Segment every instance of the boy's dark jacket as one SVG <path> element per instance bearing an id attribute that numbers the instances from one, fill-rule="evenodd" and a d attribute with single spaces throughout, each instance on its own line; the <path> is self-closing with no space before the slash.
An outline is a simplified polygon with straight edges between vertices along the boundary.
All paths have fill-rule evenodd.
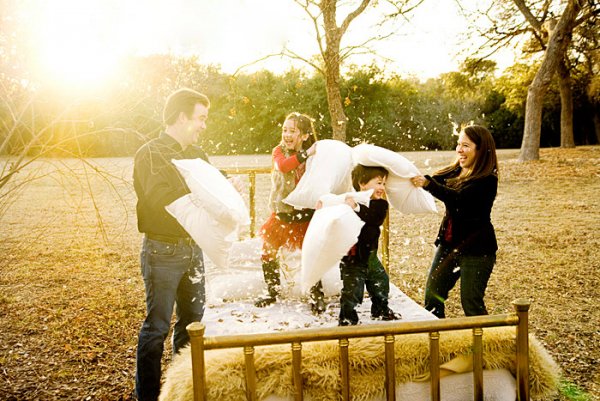
<path id="1" fill-rule="evenodd" d="M 358 238 L 358 242 L 343 259 L 342 262 L 346 264 L 359 265 L 367 266 L 368 262 L 369 256 L 373 251 L 377 252 L 380 233 L 380 227 L 383 223 L 387 215 L 388 207 L 388 202 L 384 199 L 371 199 L 368 207 L 359 204 L 360 209 L 357 214 L 365 224 L 362 228 Z"/>

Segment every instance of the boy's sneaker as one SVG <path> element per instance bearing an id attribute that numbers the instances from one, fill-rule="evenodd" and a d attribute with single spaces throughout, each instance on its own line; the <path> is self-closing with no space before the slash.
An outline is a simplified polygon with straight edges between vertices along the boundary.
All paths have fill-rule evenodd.
<path id="1" fill-rule="evenodd" d="M 402 317 L 401 314 L 393 312 L 394 311 L 389 308 L 387 308 L 387 309 L 379 314 L 372 314 L 371 317 L 373 319 L 377 319 L 385 321 L 399 320 L 403 318 Z"/>

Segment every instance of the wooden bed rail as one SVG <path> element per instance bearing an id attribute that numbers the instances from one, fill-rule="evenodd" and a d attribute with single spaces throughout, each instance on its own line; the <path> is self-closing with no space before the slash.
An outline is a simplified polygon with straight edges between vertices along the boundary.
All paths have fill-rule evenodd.
<path id="1" fill-rule="evenodd" d="M 257 400 L 256 389 L 256 373 L 254 363 L 254 351 L 257 346 L 281 344 L 291 344 L 292 374 L 294 385 L 294 400 L 299 401 L 303 400 L 301 362 L 302 344 L 306 342 L 337 340 L 339 344 L 342 386 L 341 391 L 343 401 L 350 400 L 350 386 L 349 355 L 350 339 L 366 337 L 383 337 L 385 350 L 385 389 L 387 400 L 395 400 L 395 352 L 394 348 L 395 336 L 399 335 L 419 333 L 429 333 L 430 368 L 431 382 L 431 400 L 440 401 L 440 379 L 439 346 L 440 332 L 452 330 L 473 329 L 473 354 L 474 400 L 483 401 L 483 353 L 482 336 L 484 328 L 506 326 L 516 326 L 516 367 L 517 401 L 529 401 L 528 311 L 530 304 L 529 300 L 520 299 L 513 302 L 515 313 L 507 314 L 444 319 L 427 321 L 407 322 L 299 330 L 286 332 L 217 336 L 204 337 L 205 327 L 201 322 L 192 323 L 187 328 L 190 335 L 194 394 L 194 401 L 206 401 L 205 351 L 226 348 L 243 348 L 246 374 L 246 400 Z"/>

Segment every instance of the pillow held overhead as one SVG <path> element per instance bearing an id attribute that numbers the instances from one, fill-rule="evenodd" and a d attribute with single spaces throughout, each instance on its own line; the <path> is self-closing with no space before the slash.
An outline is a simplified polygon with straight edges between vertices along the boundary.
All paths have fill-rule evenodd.
<path id="1" fill-rule="evenodd" d="M 422 175 L 412 162 L 401 155 L 388 149 L 370 144 L 360 144 L 352 148 L 352 155 L 354 164 L 360 164 L 366 166 L 379 166 L 384 168 L 390 172 L 385 184 L 386 188 L 387 198 L 391 205 L 403 214 L 436 213 L 437 210 L 433 196 L 421 188 L 417 188 L 410 182 L 410 178 L 418 175 Z"/>
<path id="2" fill-rule="evenodd" d="M 350 174 L 353 166 L 352 159 L 352 149 L 343 142 L 335 140 L 325 139 L 316 142 L 316 154 L 308 158 L 306 162 L 306 170 L 296 187 L 283 201 L 297 209 L 309 208 L 314 209 L 318 201 L 321 196 L 329 193 L 338 194 L 346 192 L 351 189 L 351 178 Z"/>

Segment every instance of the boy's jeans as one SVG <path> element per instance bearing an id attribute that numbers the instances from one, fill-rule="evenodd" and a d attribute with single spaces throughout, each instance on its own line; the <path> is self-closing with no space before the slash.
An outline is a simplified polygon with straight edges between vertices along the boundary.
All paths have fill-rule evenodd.
<path id="1" fill-rule="evenodd" d="M 343 287 L 341 291 L 339 323 L 343 325 L 349 324 L 356 325 L 359 319 L 356 310 L 356 306 L 362 303 L 365 289 L 366 288 L 370 296 L 372 304 L 371 309 L 371 314 L 375 316 L 379 315 L 388 309 L 389 281 L 389 277 L 383 266 L 379 260 L 375 251 L 370 254 L 367 266 L 356 264 L 350 264 L 344 261 L 340 265 Z"/>

